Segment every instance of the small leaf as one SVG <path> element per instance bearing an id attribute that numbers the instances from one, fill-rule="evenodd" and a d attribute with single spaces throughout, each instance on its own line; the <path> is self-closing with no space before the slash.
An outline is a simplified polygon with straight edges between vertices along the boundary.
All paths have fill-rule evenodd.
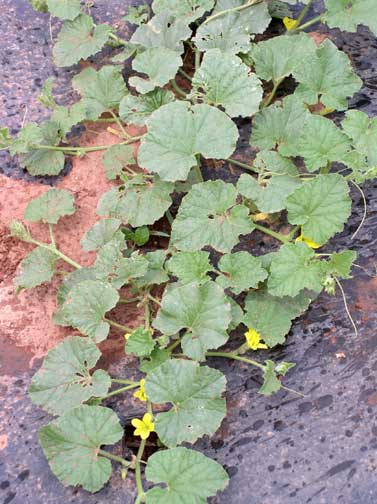
<path id="1" fill-rule="evenodd" d="M 241 235 L 250 233 L 254 228 L 250 218 L 248 210 L 245 206 L 236 204 L 237 194 L 235 187 L 220 180 L 215 180 L 194 185 L 190 191 L 183 199 L 176 218 L 172 225 L 171 244 L 180 250 L 197 251 L 207 245 L 221 252 L 230 252 L 238 242 Z"/>
<path id="2" fill-rule="evenodd" d="M 242 292 L 251 288 L 256 288 L 260 282 L 266 279 L 267 275 L 267 271 L 262 268 L 260 259 L 251 255 L 247 252 L 237 252 L 232 254 L 227 254 L 222 257 L 219 262 L 219 270 L 226 274 L 218 276 L 217 281 L 224 289 L 229 288 L 236 294 L 240 294 Z"/>
<path id="3" fill-rule="evenodd" d="M 110 180 L 114 180 L 123 173 L 123 168 L 135 164 L 134 148 L 130 145 L 125 145 L 117 144 L 112 146 L 106 150 L 103 156 L 103 163 L 105 170 L 106 177 Z"/>
<path id="4" fill-rule="evenodd" d="M 45 107 L 54 109 L 57 105 L 55 99 L 53 95 L 53 85 L 55 81 L 55 77 L 49 77 L 44 83 L 41 90 L 41 94 L 38 97 L 39 102 L 43 104 Z"/>
<path id="5" fill-rule="evenodd" d="M 32 401 L 51 414 L 60 415 L 73 408 L 78 406 L 92 397 L 102 397 L 106 395 L 111 385 L 110 375 L 102 370 L 97 370 L 91 375 L 89 371 L 95 366 L 101 355 L 96 345 L 86 338 L 71 336 L 50 350 L 40 369 L 33 377 L 29 391 Z"/>
<path id="6" fill-rule="evenodd" d="M 163 180 L 171 181 L 186 180 L 191 168 L 197 164 L 196 155 L 201 153 L 205 158 L 216 159 L 223 159 L 229 157 L 235 149 L 238 136 L 238 130 L 232 120 L 224 112 L 205 104 L 191 106 L 188 102 L 178 101 L 163 106 L 153 113 L 147 122 L 148 132 L 142 139 L 138 155 L 139 165 L 153 172 L 157 172 Z"/>
<path id="7" fill-rule="evenodd" d="M 58 259 L 57 255 L 42 247 L 36 247 L 21 261 L 20 270 L 14 281 L 18 291 L 25 289 L 33 288 L 51 280 L 54 274 L 55 268 L 55 264 Z"/>
<path id="8" fill-rule="evenodd" d="M 182 329 L 186 330 L 181 343 L 184 354 L 193 359 L 203 360 L 208 349 L 215 349 L 225 344 L 228 339 L 227 329 L 231 321 L 231 308 L 221 287 L 213 282 L 207 282 L 203 285 L 193 282 L 186 285 L 175 287 L 174 285 L 165 290 L 160 309 L 154 322 L 154 327 L 167 336 L 173 336 Z"/>
<path id="9" fill-rule="evenodd" d="M 96 261 L 94 267 L 96 271 L 96 277 L 103 281 L 111 283 L 112 286 L 118 289 L 128 284 L 134 279 L 143 277 L 147 271 L 148 263 L 146 259 L 137 251 L 132 253 L 130 257 L 123 257 L 122 248 L 117 241 L 113 240 L 102 247 L 102 249 L 98 252 Z"/>
<path id="10" fill-rule="evenodd" d="M 194 21 L 202 16 L 206 12 L 210 11 L 214 5 L 214 0 L 153 0 L 152 7 L 154 13 L 158 14 L 164 11 L 168 12 L 175 17 L 183 19 L 189 22 Z"/>
<path id="11" fill-rule="evenodd" d="M 335 234 L 342 231 L 351 213 L 351 207 L 352 203 L 349 194 L 349 187 L 347 183 L 341 175 L 333 173 L 329 174 L 320 175 L 313 179 L 305 182 L 287 198 L 288 221 L 292 224 L 302 226 L 302 232 L 303 236 L 319 244 L 323 244 L 329 240 Z"/>
<path id="12" fill-rule="evenodd" d="M 96 280 L 96 270 L 92 267 L 83 267 L 73 271 L 67 275 L 65 275 L 58 289 L 57 297 L 57 301 L 59 306 L 63 304 L 67 297 L 71 289 L 77 284 L 85 280 Z"/>
<path id="13" fill-rule="evenodd" d="M 166 349 L 156 348 L 151 352 L 150 358 L 146 359 L 142 359 L 140 363 L 140 371 L 145 373 L 149 373 L 158 367 L 169 359 L 171 355 L 171 351 Z"/>
<path id="14" fill-rule="evenodd" d="M 265 361 L 265 366 L 263 371 L 264 381 L 263 385 L 257 392 L 263 395 L 270 395 L 280 390 L 282 385 L 281 384 L 277 377 L 275 369 L 275 363 L 270 360 Z"/>
<path id="15" fill-rule="evenodd" d="M 193 443 L 200 437 L 213 434 L 219 427 L 226 413 L 225 399 L 221 397 L 225 390 L 226 382 L 225 376 L 219 371 L 205 366 L 200 366 L 196 362 L 179 359 L 167 361 L 147 375 L 145 386 L 146 394 L 150 401 L 157 404 L 171 403 L 173 406 L 170 411 L 157 414 L 156 419 L 156 431 L 162 443 L 169 447 L 173 447 L 183 442 Z"/>
<path id="16" fill-rule="evenodd" d="M 45 13 L 48 12 L 47 0 L 28 0 L 29 2 L 32 6 L 37 12 L 41 12 Z"/>
<path id="17" fill-rule="evenodd" d="M 154 349 L 156 344 L 152 337 L 150 330 L 147 330 L 142 327 L 139 327 L 131 333 L 126 342 L 125 349 L 126 354 L 133 354 L 137 357 L 149 357 Z"/>
<path id="18" fill-rule="evenodd" d="M 118 219 L 113 219 L 103 219 L 93 225 L 85 234 L 81 240 L 81 245 L 84 251 L 94 251 L 98 250 L 109 242 L 117 238 L 121 239 L 123 236 L 119 228 L 121 221 Z"/>
<path id="19" fill-rule="evenodd" d="M 362 24 L 370 28 L 370 29 L 377 37 L 377 20 L 375 15 L 375 4 L 374 0 L 325 0 L 325 4 L 327 9 L 324 19 L 330 28 L 339 28 L 344 31 L 353 32 L 357 32 L 358 25 Z"/>
<path id="20" fill-rule="evenodd" d="M 314 251 L 301 241 L 296 243 L 283 245 L 280 249 L 274 256 L 271 262 L 270 272 L 270 276 L 268 280 L 268 290 L 271 295 L 280 297 L 285 296 L 295 297 L 301 290 L 308 289 L 319 293 L 322 289 L 322 284 L 324 280 L 324 269 L 321 261 L 316 258 Z"/>
<path id="21" fill-rule="evenodd" d="M 34 222 L 40 221 L 45 223 L 56 224 L 61 217 L 74 214 L 75 213 L 74 198 L 70 191 L 63 189 L 49 189 L 47 192 L 29 202 L 26 208 L 24 216 L 28 220 Z"/>
<path id="22" fill-rule="evenodd" d="M 87 118 L 87 114 L 86 107 L 82 100 L 69 107 L 61 106 L 55 107 L 52 114 L 51 118 L 57 125 L 59 134 L 63 138 L 69 133 L 70 133 L 73 127 L 83 121 Z"/>
<path id="23" fill-rule="evenodd" d="M 148 262 L 148 268 L 146 273 L 141 277 L 136 279 L 134 283 L 138 289 L 143 288 L 150 285 L 159 285 L 165 283 L 169 281 L 169 277 L 164 269 L 164 265 L 166 258 L 164 250 L 156 250 L 156 251 L 147 253 L 144 257 Z"/>
<path id="24" fill-rule="evenodd" d="M 346 250 L 339 253 L 332 253 L 328 265 L 328 273 L 340 278 L 347 279 L 351 278 L 350 274 L 354 263 L 357 257 L 357 252 L 350 250 Z"/>
<path id="25" fill-rule="evenodd" d="M 120 103 L 119 114 L 122 120 L 127 123 L 134 124 L 138 126 L 144 126 L 147 120 L 155 110 L 159 109 L 162 106 L 175 100 L 174 94 L 170 91 L 163 89 L 157 88 L 150 92 L 142 95 L 136 96 L 129 94 L 124 97 Z"/>
<path id="26" fill-rule="evenodd" d="M 40 442 L 45 455 L 54 474 L 63 484 L 75 486 L 80 485 L 87 491 L 94 492 L 100 490 L 109 479 L 112 472 L 111 462 L 97 453 L 102 445 L 113 444 L 120 440 L 124 434 L 116 415 L 111 409 L 99 406 L 90 406 L 84 405 L 66 412 L 63 416 L 40 429 L 39 434 Z"/>
<path id="27" fill-rule="evenodd" d="M 266 2 L 260 2 L 241 11 L 236 11 L 225 14 L 205 24 L 200 25 L 193 40 L 200 51 L 205 51 L 216 48 L 220 49 L 223 52 L 234 54 L 241 53 L 246 53 L 250 48 L 251 35 L 256 34 L 263 33 L 271 21 Z M 243 0 L 218 0 L 215 7 L 214 13 L 242 6 L 244 4 Z"/>
<path id="28" fill-rule="evenodd" d="M 147 480 L 157 484 L 164 483 L 165 487 L 155 487 L 147 492 L 146 500 L 147 504 L 180 504 L 187 500 L 187 496 L 190 495 L 190 499 L 197 504 L 205 504 L 207 498 L 215 495 L 219 490 L 223 490 L 228 484 L 229 478 L 227 474 L 220 464 L 208 458 L 201 453 L 182 447 L 178 447 L 153 454 L 148 460 L 146 475 Z"/>
<path id="29" fill-rule="evenodd" d="M 308 296 L 302 293 L 295 297 L 275 297 L 263 290 L 258 290 L 247 295 L 245 302 L 246 313 L 244 317 L 243 322 L 246 326 L 253 329 L 259 333 L 261 338 L 269 347 L 273 347 L 284 342 L 286 336 L 290 330 L 292 321 L 304 312 L 308 307 L 312 299 Z"/>
<path id="30" fill-rule="evenodd" d="M 241 59 L 234 55 L 222 53 L 218 48 L 205 53 L 201 66 L 195 73 L 192 82 L 193 89 L 192 96 L 199 96 L 207 103 L 211 105 L 222 106 L 231 117 L 246 117 L 251 116 L 257 112 L 263 95 L 263 91 L 259 80 L 256 75 L 250 72 L 248 67 L 242 63 Z"/>
<path id="31" fill-rule="evenodd" d="M 59 34 L 53 50 L 54 60 L 56 66 L 61 67 L 71 66 L 77 63 L 82 59 L 86 59 L 100 51 L 107 41 L 111 32 L 111 27 L 107 25 L 103 24 L 95 26 L 92 18 L 87 15 L 81 14 L 72 21 L 66 21 L 63 26 Z"/>
<path id="32" fill-rule="evenodd" d="M 81 13 L 80 0 L 47 0 L 48 9 L 51 15 L 59 18 L 63 20 L 72 20 L 76 18 Z"/>
<path id="33" fill-rule="evenodd" d="M 296 80 L 300 83 L 295 92 L 301 99 L 308 104 L 313 105 L 320 102 L 327 107 L 337 110 L 346 110 L 348 106 L 347 98 L 353 96 L 360 88 L 362 84 L 361 80 L 353 70 L 351 64 L 349 57 L 342 51 L 338 50 L 334 43 L 327 39 L 321 45 L 317 50 L 315 55 L 308 59 L 304 59 L 298 67 L 294 70 L 293 74 Z"/>
<path id="34" fill-rule="evenodd" d="M 316 45 L 312 38 L 307 33 L 300 33 L 298 34 L 282 35 L 265 40 L 253 45 L 249 53 L 255 64 L 255 71 L 259 78 L 276 83 L 292 74 L 301 64 L 302 61 L 315 59 Z"/>
<path id="35" fill-rule="evenodd" d="M 128 14 L 121 19 L 128 22 L 139 26 L 147 22 L 149 17 L 150 11 L 149 5 L 145 4 L 142 4 L 138 6 L 130 6 L 128 10 Z"/>
<path id="36" fill-rule="evenodd" d="M 181 284 L 187 284 L 193 281 L 199 282 L 199 284 L 207 282 L 209 279 L 207 273 L 213 269 L 209 261 L 209 252 L 198 251 L 196 252 L 179 252 L 173 255 L 167 264 L 169 271 L 180 280 Z"/>
<path id="37" fill-rule="evenodd" d="M 284 156 L 297 156 L 298 146 L 298 139 L 307 120 L 309 115 L 308 111 L 295 95 L 290 95 L 281 102 L 269 106 L 254 116 L 250 140 L 250 144 L 261 149 L 272 149 L 277 147 L 280 154 Z"/>
<path id="38" fill-rule="evenodd" d="M 135 230 L 133 240 L 136 245 L 141 246 L 145 245 L 149 240 L 150 238 L 150 232 L 148 227 L 147 226 L 144 226 L 140 227 Z"/>
<path id="39" fill-rule="evenodd" d="M 303 127 L 301 136 L 298 143 L 298 148 L 295 154 L 303 157 L 308 171 L 312 172 L 320 168 L 324 167 L 329 163 L 338 161 L 343 159 L 346 155 L 350 148 L 350 144 L 347 137 L 336 125 L 333 121 L 324 117 L 312 115 Z"/>
<path id="40" fill-rule="evenodd" d="M 134 76 L 129 78 L 129 84 L 134 87 L 135 87 L 138 92 L 144 94 L 154 90 L 157 87 L 161 87 L 167 84 L 170 80 L 174 78 L 179 68 L 182 64 L 182 59 L 176 52 L 170 49 L 159 47 L 146 49 L 144 52 L 137 54 L 133 61 L 132 66 L 134 70 L 147 76 L 147 78 L 143 78 Z"/>
<path id="41" fill-rule="evenodd" d="M 152 224 L 161 218 L 169 208 L 172 202 L 170 195 L 173 191 L 174 187 L 172 183 L 161 181 L 157 175 L 152 182 L 146 181 L 141 176 L 134 178 L 125 184 L 123 188 L 113 188 L 102 196 L 98 204 L 97 213 L 104 216 L 111 216 L 119 218 L 124 222 L 129 224 L 133 227 L 138 227 Z"/>
<path id="42" fill-rule="evenodd" d="M 188 22 L 181 19 L 175 19 L 174 15 L 169 11 L 162 11 L 156 15 L 147 23 L 141 25 L 135 32 L 131 38 L 130 42 L 148 48 L 161 47 L 176 51 L 180 56 L 184 51 L 183 42 L 191 37 L 192 32 L 188 26 Z"/>
<path id="43" fill-rule="evenodd" d="M 109 284 L 104 282 L 93 280 L 86 280 L 74 285 L 69 292 L 65 301 L 61 309 L 65 318 L 69 324 L 76 328 L 84 334 L 92 338 L 94 342 L 98 343 L 106 339 L 110 330 L 110 326 L 108 322 L 104 321 L 105 314 L 117 305 L 119 298 L 118 292 Z"/>
<path id="44" fill-rule="evenodd" d="M 127 90 L 121 72 L 121 68 L 112 66 L 104 66 L 98 71 L 91 67 L 88 67 L 73 78 L 72 85 L 76 91 L 78 91 L 82 97 L 82 105 L 85 107 L 87 119 L 95 120 L 104 112 L 118 107 L 121 100 L 124 96 Z"/>
<path id="45" fill-rule="evenodd" d="M 369 118 L 368 115 L 361 111 L 357 110 L 350 110 L 346 112 L 346 117 L 342 122 L 342 129 L 351 140 L 353 145 L 360 153 L 366 157 L 369 166 L 377 166 L 377 118 Z"/>

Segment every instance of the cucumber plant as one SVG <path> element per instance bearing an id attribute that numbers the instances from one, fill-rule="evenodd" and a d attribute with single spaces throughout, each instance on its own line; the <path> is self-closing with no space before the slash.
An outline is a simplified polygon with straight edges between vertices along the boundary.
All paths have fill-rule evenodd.
<path id="1" fill-rule="evenodd" d="M 64 20 L 53 50 L 55 65 L 64 68 L 99 53 L 106 44 L 114 48 L 113 62 L 98 69 L 86 66 L 71 81 L 81 100 L 68 107 L 57 104 L 53 94 L 54 79 L 47 79 L 39 100 L 52 111 L 49 121 L 26 124 L 14 139 L 5 127 L 0 130 L 0 147 L 8 149 L 33 176 L 60 174 L 67 156 L 84 156 L 87 152 L 102 150 L 104 171 L 115 187 L 101 196 L 97 210 L 100 220 L 80 239 L 83 250 L 97 252 L 91 267 L 83 267 L 60 251 L 53 233 L 59 220 L 76 212 L 72 193 L 53 188 L 29 203 L 24 220 L 42 223 L 50 228 L 50 242 L 36 241 L 25 223 L 13 221 L 11 234 L 36 246 L 22 262 L 15 283 L 17 290 L 34 288 L 60 274 L 54 323 L 75 328 L 75 333 L 50 350 L 29 388 L 32 401 L 56 418 L 40 430 L 40 443 L 53 472 L 65 485 L 79 485 L 94 493 L 106 484 L 116 463 L 126 479 L 129 470 L 135 471 L 136 503 L 204 502 L 228 485 L 228 475 L 219 464 L 195 450 L 180 446 L 216 432 L 226 414 L 226 376 L 205 362 L 212 357 L 232 359 L 259 369 L 263 381 L 258 393 L 269 395 L 285 387 L 281 379 L 295 364 L 262 359 L 254 354 L 284 343 L 292 324 L 321 292 L 345 294 L 340 280 L 349 278 L 357 255 L 351 249 L 329 254 L 320 251 L 344 226 L 351 214 L 350 186 L 358 186 L 377 175 L 377 122 L 360 111 L 348 111 L 348 100 L 362 85 L 348 57 L 328 38 L 318 45 L 304 30 L 317 22 L 352 32 L 362 23 L 377 35 L 377 20 L 373 0 L 325 0 L 324 12 L 308 20 L 312 0 L 306 0 L 296 20 L 289 12 L 294 0 L 158 0 L 130 9 L 125 20 L 137 26 L 131 40 L 122 40 L 108 24 L 96 24 L 90 13 L 90 5 L 76 0 L 30 0 L 35 8 Z M 140 443 L 136 457 L 126 459 L 102 447 L 119 442 L 124 432 L 114 411 L 102 404 L 108 397 L 129 392 L 146 407 L 143 416 L 131 421 Z M 128 375 L 116 377 L 96 367 L 101 354 L 98 345 L 108 337 L 111 326 L 125 336 L 125 352 L 138 360 L 140 373 L 137 382 Z M 120 143 L 87 147 L 69 145 L 68 135 L 75 125 L 90 121 L 115 122 Z M 109 310 L 135 302 L 144 310 L 144 323 L 133 330 L 108 316 Z M 281 247 L 258 257 L 240 247 L 241 236 L 264 232 Z M 210 180 L 204 180 L 201 168 L 206 159 L 234 165 L 242 171 L 236 183 L 224 182 L 214 170 Z M 254 153 L 247 162 L 233 157 L 239 136 L 240 119 L 251 121 L 250 143 Z M 161 450 L 144 460 L 145 444 L 151 432 L 156 432 Z M 282 35 L 260 37 L 268 28 L 273 17 L 282 19 Z M 169 238 L 167 247 L 155 250 L 146 247 L 152 234 Z M 144 127 L 143 134 L 132 138 L 125 130 L 126 123 Z M 125 82 L 121 66 L 132 57 L 133 75 Z M 169 225 L 170 232 L 155 230 L 154 224 L 163 217 Z M 327 116 L 335 111 L 345 112 L 339 125 Z M 286 78 L 294 82 L 293 91 L 282 96 Z M 244 341 L 237 347 L 236 328 L 244 334 Z M 140 143 L 136 158 L 131 144 Z M 65 261 L 67 269 L 57 269 Z"/>

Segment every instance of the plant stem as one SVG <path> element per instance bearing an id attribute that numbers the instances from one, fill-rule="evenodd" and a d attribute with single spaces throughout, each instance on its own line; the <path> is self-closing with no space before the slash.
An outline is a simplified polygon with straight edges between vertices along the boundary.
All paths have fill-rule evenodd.
<path id="1" fill-rule="evenodd" d="M 195 49 L 195 70 L 196 70 L 200 67 L 201 61 L 201 52 L 199 50 Z"/>
<path id="2" fill-rule="evenodd" d="M 356 338 L 358 337 L 358 329 L 349 310 L 346 295 L 342 285 L 338 279 L 339 278 L 334 277 L 335 281 L 340 289 L 344 304 L 346 313 L 353 327 Z"/>
<path id="3" fill-rule="evenodd" d="M 135 388 L 139 387 L 139 383 L 135 383 L 137 384 L 133 384 L 122 387 L 109 393 L 101 398 L 102 400 L 109 398 L 113 396 L 127 391 Z"/>
<path id="4" fill-rule="evenodd" d="M 149 299 L 159 306 L 161 306 L 161 302 L 150 294 L 149 292 L 147 295 L 148 300 Z"/>
<path id="5" fill-rule="evenodd" d="M 115 378 L 111 378 L 111 382 L 119 384 L 130 385 L 139 384 L 139 382 L 136 382 L 132 380 L 122 379 Z"/>
<path id="6" fill-rule="evenodd" d="M 277 81 L 274 84 L 273 88 L 271 92 L 262 104 L 261 108 L 264 109 L 262 108 L 268 107 L 271 103 L 276 94 L 278 88 L 282 82 L 283 82 L 284 78 L 282 78 Z"/>
<path id="7" fill-rule="evenodd" d="M 170 82 L 173 88 L 178 94 L 184 98 L 186 98 L 186 94 L 178 85 L 175 79 L 172 79 Z"/>
<path id="8" fill-rule="evenodd" d="M 46 150 L 59 151 L 74 155 L 87 153 L 88 152 L 93 152 L 98 151 L 105 150 L 113 146 L 114 144 L 108 145 L 102 145 L 90 147 L 65 147 L 45 145 L 36 145 L 32 147 L 32 150 Z M 135 142 L 139 141 L 143 135 L 139 135 L 141 136 L 130 137 L 127 141 L 120 143 L 116 145 L 126 145 Z"/>
<path id="9" fill-rule="evenodd" d="M 30 243 L 32 243 L 38 246 L 46 249 L 53 253 L 66 262 L 77 269 L 81 269 L 83 267 L 82 266 L 64 254 L 52 244 L 48 244 L 41 242 L 38 241 L 32 238 L 27 241 Z"/>
<path id="10" fill-rule="evenodd" d="M 205 182 L 204 181 L 200 166 L 200 155 L 197 155 L 196 158 L 196 164 L 194 168 L 196 175 L 197 178 L 199 183 Z"/>
<path id="11" fill-rule="evenodd" d="M 298 226 L 297 224 L 296 227 L 295 225 L 289 233 L 288 233 L 287 237 L 289 241 L 291 241 L 296 233 L 300 228 L 299 224 Z"/>
<path id="12" fill-rule="evenodd" d="M 244 362 L 257 367 L 264 370 L 265 366 L 264 365 L 258 362 L 248 358 L 242 357 L 232 352 L 219 352 L 213 351 L 215 352 L 207 352 L 206 355 L 208 357 L 220 357 L 227 358 Z"/>
<path id="13" fill-rule="evenodd" d="M 113 112 L 114 111 L 110 109 L 107 111 L 111 114 L 114 119 L 114 120 L 120 129 L 122 133 L 125 138 L 129 139 L 129 136 L 123 126 L 121 122 L 119 117 Z"/>
<path id="14" fill-rule="evenodd" d="M 136 483 L 138 495 L 135 504 L 139 504 L 144 501 L 145 494 L 144 491 L 141 478 L 141 460 L 145 448 L 146 440 L 141 440 L 141 442 L 138 451 L 135 464 L 135 473 Z"/>
<path id="15" fill-rule="evenodd" d="M 203 25 L 208 24 L 209 22 L 214 20 L 229 13 L 234 12 L 239 12 L 252 6 L 262 2 L 264 0 L 249 0 L 247 3 L 237 7 L 226 9 L 215 14 L 207 18 L 202 24 Z"/>
<path id="16" fill-rule="evenodd" d="M 146 330 L 150 330 L 150 311 L 149 302 L 146 302 L 145 305 L 145 314 L 144 318 L 145 328 Z"/>
<path id="17" fill-rule="evenodd" d="M 150 234 L 151 236 L 155 236 L 167 238 L 170 238 L 170 235 L 167 233 L 159 231 L 151 231 Z M 171 211 L 167 211 L 166 214 L 167 217 L 170 224 L 172 224 L 173 220 L 172 216 L 170 212 Z M 168 216 L 168 212 L 169 212 L 171 219 L 171 223 Z"/>
<path id="18" fill-rule="evenodd" d="M 167 350 L 171 352 L 176 348 L 178 347 L 181 342 L 181 339 L 177 339 L 179 340 L 174 341 L 171 345 L 166 348 L 166 350 Z"/>
<path id="19" fill-rule="evenodd" d="M 132 463 L 123 458 L 112 454 L 104 450 L 100 449 L 98 451 L 98 455 L 100 455 L 109 459 L 117 462 L 128 468 L 131 464 Z"/>
<path id="20" fill-rule="evenodd" d="M 49 229 L 50 238 L 51 242 L 51 245 L 57 250 L 56 243 L 53 230 L 53 225 L 49 223 L 48 225 Z"/>
<path id="21" fill-rule="evenodd" d="M 299 27 L 302 21 L 306 15 L 310 8 L 313 2 L 313 0 L 309 0 L 308 4 L 305 6 L 304 7 L 301 12 L 296 21 L 296 29 Z"/>
<path id="22" fill-rule="evenodd" d="M 251 171 L 255 173 L 260 173 L 260 170 L 255 167 L 231 158 L 227 158 L 226 161 L 228 161 L 230 163 L 245 169 Z"/>
<path id="23" fill-rule="evenodd" d="M 165 214 L 167 219 L 170 225 L 172 225 L 174 220 L 172 215 L 169 209 L 165 212 Z"/>
<path id="24" fill-rule="evenodd" d="M 109 39 L 110 38 L 118 43 L 118 44 L 123 45 L 125 46 L 129 44 L 129 42 L 123 39 L 112 33 L 110 33 L 109 35 Z"/>
<path id="25" fill-rule="evenodd" d="M 109 323 L 110 325 L 123 331 L 126 333 L 132 333 L 133 331 L 133 329 L 121 324 L 120 324 L 105 317 L 104 320 L 105 321 Z"/>
<path id="26" fill-rule="evenodd" d="M 137 297 L 135 298 L 125 299 L 121 299 L 120 298 L 119 303 L 124 304 L 131 304 L 140 300 L 141 299 Z"/>
<path id="27" fill-rule="evenodd" d="M 179 68 L 178 71 L 181 75 L 191 82 L 192 80 L 192 78 L 181 68 Z"/>
<path id="28" fill-rule="evenodd" d="M 290 240 L 287 236 L 280 233 L 274 231 L 264 226 L 260 225 L 254 223 L 254 228 L 266 234 L 275 238 L 285 244 L 289 243 Z"/>
<path id="29" fill-rule="evenodd" d="M 291 34 L 292 34 L 298 31 L 305 29 L 318 22 L 322 21 L 322 15 L 313 18 L 306 23 L 303 24 L 296 28 L 295 28 L 288 33 Z"/>
<path id="30" fill-rule="evenodd" d="M 351 180 L 350 181 L 356 188 L 360 193 L 362 198 L 364 207 L 362 220 L 356 230 L 353 234 L 350 240 L 354 240 L 354 239 L 362 227 L 366 219 L 367 215 L 367 203 L 365 195 L 363 191 L 359 185 L 355 182 Z"/>

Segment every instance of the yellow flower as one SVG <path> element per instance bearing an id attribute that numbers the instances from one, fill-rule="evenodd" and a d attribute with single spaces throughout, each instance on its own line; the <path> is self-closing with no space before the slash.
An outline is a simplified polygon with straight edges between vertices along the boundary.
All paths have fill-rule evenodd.
<path id="1" fill-rule="evenodd" d="M 131 333 L 125 333 L 124 336 L 125 340 L 127 341 L 131 335 Z"/>
<path id="2" fill-rule="evenodd" d="M 283 20 L 283 22 L 288 32 L 289 31 L 290 31 L 297 27 L 297 20 L 288 17 L 284 17 Z"/>
<path id="3" fill-rule="evenodd" d="M 134 434 L 135 436 L 139 436 L 144 440 L 148 438 L 151 432 L 154 432 L 154 424 L 152 421 L 152 415 L 148 413 L 144 414 L 144 415 L 142 420 L 134 418 L 131 422 L 131 423 L 135 428 Z"/>
<path id="4" fill-rule="evenodd" d="M 315 242 L 309 238 L 308 237 L 304 237 L 303 233 L 301 232 L 300 236 L 296 238 L 295 242 L 302 242 L 306 243 L 309 247 L 313 249 L 317 249 L 321 247 L 322 245 Z"/>
<path id="5" fill-rule="evenodd" d="M 261 343 L 261 337 L 259 333 L 255 330 L 253 328 L 249 328 L 249 330 L 245 333 L 244 334 L 246 338 L 247 344 L 248 345 L 250 349 L 254 350 L 261 349 L 266 349 L 268 348 L 267 344 Z"/>
<path id="6" fill-rule="evenodd" d="M 141 401 L 145 402 L 147 401 L 147 397 L 145 391 L 145 379 L 141 379 L 140 382 L 140 388 L 135 392 L 134 392 L 133 396 Z"/>

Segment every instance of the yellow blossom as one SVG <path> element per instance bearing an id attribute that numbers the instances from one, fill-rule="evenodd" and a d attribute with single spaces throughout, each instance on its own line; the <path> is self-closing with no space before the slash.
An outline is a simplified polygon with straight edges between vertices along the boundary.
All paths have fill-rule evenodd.
<path id="1" fill-rule="evenodd" d="M 142 420 L 134 418 L 131 422 L 131 423 L 135 428 L 134 434 L 135 436 L 139 436 L 144 440 L 148 438 L 151 432 L 154 432 L 154 424 L 152 420 L 152 415 L 148 413 L 144 414 L 144 415 Z"/>
<path id="2" fill-rule="evenodd" d="M 125 333 L 124 336 L 125 340 L 127 341 L 131 335 L 131 333 Z"/>
<path id="3" fill-rule="evenodd" d="M 248 345 L 250 349 L 254 350 L 261 349 L 266 349 L 268 348 L 267 344 L 261 343 L 261 337 L 259 333 L 255 330 L 253 328 L 249 328 L 249 330 L 245 333 L 244 334 L 246 338 L 247 344 Z"/>
<path id="4" fill-rule="evenodd" d="M 309 247 L 313 249 L 317 249 L 321 247 L 322 245 L 315 242 L 309 238 L 304 236 L 302 232 L 301 232 L 300 236 L 296 238 L 295 242 L 302 242 L 306 243 Z"/>
<path id="5" fill-rule="evenodd" d="M 134 392 L 133 396 L 141 401 L 146 402 L 147 400 L 147 398 L 145 390 L 145 379 L 141 379 L 140 382 L 140 388 L 135 392 Z"/>
<path id="6" fill-rule="evenodd" d="M 293 19 L 289 17 L 284 17 L 283 20 L 284 26 L 286 27 L 287 31 L 290 31 L 297 27 L 297 20 Z"/>

